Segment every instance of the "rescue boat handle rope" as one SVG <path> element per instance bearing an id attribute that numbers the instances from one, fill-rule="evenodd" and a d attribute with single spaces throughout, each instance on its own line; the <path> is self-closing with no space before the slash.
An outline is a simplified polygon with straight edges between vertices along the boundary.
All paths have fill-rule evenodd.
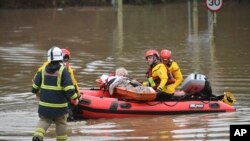
<path id="1" fill-rule="evenodd" d="M 149 102 L 151 103 L 147 102 L 142 102 L 145 103 L 147 105 L 151 106 L 155 106 L 159 104 L 163 104 L 162 103 L 167 106 L 172 107 L 176 105 L 178 105 L 176 104 L 180 101 L 175 101 L 175 103 L 173 104 L 167 104 L 166 101 L 156 101 L 156 103 L 153 103 Z M 138 103 L 138 101 L 134 101 L 134 103 Z"/>

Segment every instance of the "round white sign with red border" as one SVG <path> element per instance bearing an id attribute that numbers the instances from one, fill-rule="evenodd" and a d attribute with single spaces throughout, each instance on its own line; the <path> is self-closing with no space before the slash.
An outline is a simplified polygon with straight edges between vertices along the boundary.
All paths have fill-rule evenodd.
<path id="1" fill-rule="evenodd" d="M 218 11 L 222 8 L 223 2 L 223 0 L 205 0 L 206 7 L 211 11 L 214 12 Z"/>

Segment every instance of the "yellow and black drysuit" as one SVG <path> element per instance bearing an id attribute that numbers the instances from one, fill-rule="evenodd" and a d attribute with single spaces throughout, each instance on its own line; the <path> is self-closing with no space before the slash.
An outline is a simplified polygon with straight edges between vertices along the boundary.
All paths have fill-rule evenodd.
<path id="1" fill-rule="evenodd" d="M 51 62 L 47 65 L 42 68 L 41 71 L 38 71 L 35 76 L 33 82 L 32 93 L 34 93 L 40 98 L 38 111 L 40 119 L 34 134 L 34 137 L 38 137 L 42 139 L 52 122 L 56 123 L 56 130 L 57 140 L 63 141 L 67 139 L 67 114 L 68 102 L 69 98 L 72 99 L 76 99 L 77 95 L 75 92 L 75 88 L 72 83 L 70 75 L 67 69 L 57 61 Z"/>

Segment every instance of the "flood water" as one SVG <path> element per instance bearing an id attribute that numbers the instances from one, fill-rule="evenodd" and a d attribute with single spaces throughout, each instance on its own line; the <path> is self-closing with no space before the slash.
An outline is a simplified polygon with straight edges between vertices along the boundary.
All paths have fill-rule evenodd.
<path id="1" fill-rule="evenodd" d="M 7 141 L 26 141 L 31 139 L 38 120 L 37 109 L 37 102 L 34 95 L 30 92 L 32 84 L 31 80 L 36 70 L 46 59 L 47 50 L 54 45 L 69 49 L 72 55 L 71 62 L 81 89 L 96 87 L 95 80 L 101 74 L 110 72 L 121 66 L 127 68 L 130 76 L 141 80 L 145 79 L 145 74 L 147 67 L 143 53 L 149 49 L 168 49 L 172 51 L 173 57 L 180 65 L 184 77 L 194 72 L 206 75 L 210 80 L 214 94 L 221 94 L 225 91 L 232 91 L 236 97 L 236 112 L 224 113 L 196 114 L 160 116 L 139 118 L 84 120 L 69 123 L 68 133 L 71 141 L 79 141 L 142 140 L 229 140 L 229 125 L 236 124 L 250 124 L 250 63 L 250 44 L 249 40 L 250 34 L 250 4 L 230 1 L 225 3 L 220 11 L 212 18 L 212 14 L 208 12 L 203 3 L 186 2 L 174 2 L 163 5 L 135 6 L 125 5 L 122 12 L 111 7 L 95 7 L 52 9 L 1 10 L 0 11 L 0 87 L 0 140 Z M 55 130 L 52 126 L 46 135 L 45 140 L 55 140 Z"/>

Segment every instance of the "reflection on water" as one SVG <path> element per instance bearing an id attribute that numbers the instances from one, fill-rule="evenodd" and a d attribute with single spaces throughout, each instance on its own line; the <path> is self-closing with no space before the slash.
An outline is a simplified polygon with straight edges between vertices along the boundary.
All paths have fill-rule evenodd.
<path id="1" fill-rule="evenodd" d="M 114 11 L 113 7 L 91 8 L 67 8 L 60 10 L 49 9 L 15 10 L 0 10 L 1 25 L 0 30 L 0 77 L 0 140 L 30 140 L 37 121 L 37 102 L 34 95 L 30 94 L 31 86 L 31 80 L 36 70 L 46 59 L 47 50 L 53 45 L 69 49 L 72 55 L 71 63 L 80 87 L 85 88 L 96 87 L 95 80 L 99 75 L 109 72 L 120 66 L 127 67 L 130 76 L 139 80 L 144 80 L 147 67 L 143 53 L 150 48 L 159 49 L 167 48 L 171 50 L 174 58 L 179 64 L 185 77 L 189 74 L 195 72 L 207 75 L 210 81 L 215 94 L 221 94 L 226 90 L 231 91 L 235 94 L 237 111 L 232 113 L 221 113 L 186 115 L 165 116 L 125 119 L 110 119 L 86 120 L 69 123 L 68 133 L 71 140 L 77 141 L 84 140 L 92 141 L 97 140 L 211 140 L 229 140 L 229 124 L 249 124 L 250 109 L 249 102 L 250 71 L 249 42 L 250 19 L 249 10 L 250 5 L 231 2 L 225 3 L 221 11 L 217 13 L 216 17 L 207 11 L 205 7 L 199 2 L 190 0 L 186 2 L 173 2 L 165 5 L 143 6 L 123 6 L 122 11 Z M 50 128 L 45 140 L 54 140 L 55 134 L 54 128 Z"/>
<path id="2" fill-rule="evenodd" d="M 185 117 L 180 117 L 176 119 L 176 123 L 177 125 L 182 127 L 182 129 L 176 130 L 171 131 L 177 135 L 174 135 L 175 138 L 184 138 L 192 140 L 194 139 L 197 140 L 204 140 L 202 139 L 209 140 L 216 140 L 225 139 L 229 137 L 229 127 L 228 125 L 232 124 L 231 122 L 237 118 L 234 113 L 225 113 L 221 114 L 217 114 L 219 115 L 212 114 L 208 114 L 196 116 L 188 116 L 184 118 Z"/>

